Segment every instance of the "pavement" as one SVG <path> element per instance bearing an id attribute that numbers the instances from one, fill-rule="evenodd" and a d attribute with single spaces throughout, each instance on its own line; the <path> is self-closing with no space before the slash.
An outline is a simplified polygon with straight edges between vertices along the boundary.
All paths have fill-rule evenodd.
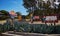
<path id="1" fill-rule="evenodd" d="M 60 34 L 46 34 L 34 33 L 29 33 L 17 32 L 9 31 L 11 32 L 8 32 L 2 33 L 2 36 L 60 36 Z"/>
<path id="2" fill-rule="evenodd" d="M 32 23 L 29 21 L 30 22 L 23 20 L 19 22 L 16 18 L 15 21 L 16 22 L 20 23 L 24 23 L 35 24 L 44 24 L 46 23 L 42 23 L 41 21 L 35 21 Z M 6 23 L 6 20 L 2 20 L 4 21 L 0 21 L 0 24 L 2 24 Z M 60 25 L 60 19 L 57 24 L 56 22 L 56 25 Z M 49 25 L 52 23 L 47 23 Z M 53 22 L 52 24 L 54 24 Z"/>

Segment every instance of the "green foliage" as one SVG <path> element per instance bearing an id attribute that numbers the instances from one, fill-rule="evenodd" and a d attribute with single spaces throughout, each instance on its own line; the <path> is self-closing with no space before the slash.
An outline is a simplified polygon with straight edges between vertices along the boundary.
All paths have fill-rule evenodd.
<path id="1" fill-rule="evenodd" d="M 55 26 L 55 30 L 56 34 L 60 34 L 60 25 L 56 25 L 58 26 Z"/>
<path id="2" fill-rule="evenodd" d="M 29 24 L 15 24 L 15 29 L 16 31 L 25 32 L 30 32 L 31 29 Z"/>
<path id="3" fill-rule="evenodd" d="M 15 21 L 14 26 L 13 28 L 9 23 L 5 23 L 4 25 L 0 25 L 0 32 L 12 31 L 13 29 L 13 31 L 16 30 L 18 32 L 25 32 L 36 33 L 49 34 L 60 34 L 60 25 L 55 26 L 51 25 L 47 26 L 49 25 L 43 24 L 20 24 L 16 22 Z"/>
<path id="4" fill-rule="evenodd" d="M 13 29 L 13 28 L 9 23 L 5 23 L 3 26 L 4 33 L 6 31 L 12 31 Z"/>
<path id="5" fill-rule="evenodd" d="M 9 12 L 5 10 L 0 10 L 0 12 L 1 12 L 3 16 L 1 18 L 0 16 L 0 20 L 4 20 L 10 18 Z M 22 14 L 20 12 L 16 12 L 17 16 L 20 15 Z M 16 18 L 17 18 L 17 17 L 16 16 Z"/>
<path id="6" fill-rule="evenodd" d="M 37 24 L 35 25 L 31 25 L 33 26 L 32 30 L 33 29 L 32 31 L 35 33 L 48 33 L 48 34 L 52 32 L 54 28 L 51 26 L 46 25 L 42 24 L 38 24 L 40 25 Z"/>
<path id="7" fill-rule="evenodd" d="M 39 0 L 40 2 L 38 3 L 39 4 L 38 6 L 39 6 L 40 9 L 39 9 L 36 7 L 36 3 L 38 0 L 36 1 L 35 0 L 23 0 L 24 3 L 23 3 L 23 5 L 27 10 L 30 13 L 32 12 L 33 13 L 33 9 L 34 9 L 34 15 L 38 15 L 41 16 L 41 15 L 51 15 L 53 13 L 53 14 L 60 14 L 60 4 L 59 4 L 58 9 L 56 9 L 56 6 L 54 6 L 54 8 L 49 7 L 51 6 L 51 2 L 48 0 L 46 4 L 43 0 Z M 33 6 L 34 8 L 32 8 Z M 31 8 L 32 8 L 32 9 Z M 42 9 L 42 10 L 41 10 Z"/>
<path id="8" fill-rule="evenodd" d="M 0 12 L 1 12 L 3 16 L 1 18 L 0 16 L 0 20 L 4 20 L 8 18 L 9 14 L 8 15 L 8 11 L 4 10 L 0 10 Z"/>
<path id="9" fill-rule="evenodd" d="M 46 4 L 44 1 L 40 0 L 39 0 L 40 2 L 39 1 L 38 5 L 40 9 L 37 8 L 36 3 L 38 0 L 37 1 L 33 0 L 23 0 L 24 4 L 23 4 L 25 8 L 29 8 L 26 10 L 29 12 L 33 12 L 33 9 L 34 9 L 34 15 L 39 15 L 39 16 L 44 14 L 42 13 L 46 14 L 45 11 L 46 13 L 46 9 L 48 14 L 49 13 L 49 9 L 48 9 L 50 5 L 50 4 L 49 0 Z M 42 2 L 43 2 L 43 3 L 42 4 Z M 32 8 L 32 9 L 31 10 L 31 8 Z M 41 9 L 42 9 L 42 10 L 41 11 Z M 33 8 L 33 7 L 34 7 L 34 8 Z"/>
<path id="10" fill-rule="evenodd" d="M 23 6 L 27 9 L 35 5 L 35 2 L 34 4 L 35 0 L 23 0 Z"/>
<path id="11" fill-rule="evenodd" d="M 0 12 L 4 14 L 4 15 L 8 15 L 8 11 L 4 10 L 0 10 Z"/>
<path id="12" fill-rule="evenodd" d="M 15 30 L 17 31 L 24 32 L 28 32 L 39 33 L 48 33 L 49 34 L 50 32 L 51 34 L 54 29 L 54 27 L 53 26 L 49 26 L 45 24 L 46 25 L 42 24 L 15 24 Z"/>
<path id="13" fill-rule="evenodd" d="M 3 25 L 0 24 L 0 33 L 4 32 L 3 31 Z"/>
<path id="14" fill-rule="evenodd" d="M 17 16 L 20 15 L 22 14 L 20 12 L 16 12 Z"/>
<path id="15" fill-rule="evenodd" d="M 51 34 L 54 30 L 54 26 L 48 26 L 43 28 L 45 29 L 44 33 L 48 34 L 46 33 Z"/>

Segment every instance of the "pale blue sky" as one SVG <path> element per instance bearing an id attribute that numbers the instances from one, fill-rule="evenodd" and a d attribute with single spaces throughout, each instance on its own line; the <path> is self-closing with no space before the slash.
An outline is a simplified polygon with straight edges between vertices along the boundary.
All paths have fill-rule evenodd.
<path id="1" fill-rule="evenodd" d="M 9 11 L 14 10 L 16 13 L 17 11 L 22 13 L 22 15 L 26 15 L 29 14 L 25 11 L 28 10 L 24 8 L 23 4 L 23 0 L 0 0 L 0 10 L 5 10 L 11 12 Z"/>

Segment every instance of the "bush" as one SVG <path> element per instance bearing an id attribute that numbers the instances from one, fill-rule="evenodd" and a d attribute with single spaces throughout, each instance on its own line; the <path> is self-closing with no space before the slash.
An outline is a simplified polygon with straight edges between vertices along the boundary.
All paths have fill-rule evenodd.
<path id="1" fill-rule="evenodd" d="M 39 25 L 35 24 L 30 26 L 32 27 L 32 30 L 31 31 L 35 33 L 41 33 L 42 31 L 40 30 L 42 30 L 41 26 L 43 25 Z"/>
<path id="2" fill-rule="evenodd" d="M 32 25 L 32 32 L 37 33 L 51 33 L 54 29 L 54 27 L 53 26 L 49 26 L 45 24 L 36 24 Z"/>
<path id="3" fill-rule="evenodd" d="M 14 27 L 11 26 L 10 23 L 5 23 L 4 25 L 0 25 L 0 32 L 4 31 L 8 31 L 15 30 L 18 32 L 32 32 L 30 33 L 34 32 L 32 33 L 37 33 L 50 34 L 56 34 L 54 33 L 59 34 L 60 34 L 60 25 L 56 26 L 49 25 L 49 26 L 45 24 L 30 24 L 26 23 L 22 24 L 23 23 L 14 22 Z"/>
<path id="4" fill-rule="evenodd" d="M 23 32 L 30 32 L 30 25 L 28 24 L 17 24 L 16 22 L 15 26 L 14 26 L 16 31 Z"/>
<path id="5" fill-rule="evenodd" d="M 13 28 L 9 23 L 5 23 L 3 26 L 3 30 L 6 31 L 12 31 L 13 29 Z"/>
<path id="6" fill-rule="evenodd" d="M 14 22 L 14 30 L 19 31 L 19 26 L 20 28 L 19 23 L 15 22 Z"/>
<path id="7" fill-rule="evenodd" d="M 25 32 L 30 32 L 31 29 L 29 24 L 21 24 L 20 26 L 20 30 L 23 30 Z"/>
<path id="8" fill-rule="evenodd" d="M 4 32 L 3 31 L 3 25 L 0 24 L 0 33 Z"/>
<path id="9" fill-rule="evenodd" d="M 56 34 L 60 34 L 60 25 L 56 26 L 55 25 L 55 30 Z"/>
<path id="10" fill-rule="evenodd" d="M 49 26 L 45 24 L 21 24 L 15 23 L 15 26 L 14 27 L 16 31 L 23 32 L 27 32 L 40 33 L 47 33 L 48 34 L 53 32 L 54 28 L 54 26 Z"/>
<path id="11" fill-rule="evenodd" d="M 2 16 L 1 18 L 0 16 L 0 20 L 5 20 L 9 17 L 7 16 Z"/>
<path id="12" fill-rule="evenodd" d="M 48 32 L 48 34 L 52 34 L 54 30 L 54 26 L 48 26 L 43 28 L 46 30 L 42 31 L 47 34 Z"/>

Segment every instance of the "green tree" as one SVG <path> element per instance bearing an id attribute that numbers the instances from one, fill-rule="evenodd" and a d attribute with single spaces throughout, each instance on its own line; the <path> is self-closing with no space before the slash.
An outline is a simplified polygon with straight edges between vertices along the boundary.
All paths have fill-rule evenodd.
<path id="1" fill-rule="evenodd" d="M 17 16 L 21 15 L 21 13 L 20 12 L 16 12 Z"/>
<path id="2" fill-rule="evenodd" d="M 3 15 L 4 16 L 0 17 L 0 20 L 4 20 L 8 18 L 9 16 L 8 11 L 4 10 L 0 10 L 1 13 L 3 13 Z"/>
<path id="3" fill-rule="evenodd" d="M 35 1 L 36 0 L 23 0 L 24 4 L 23 4 L 26 9 L 27 7 L 28 11 L 29 12 L 33 12 L 33 9 L 34 9 L 34 16 L 36 12 L 36 16 L 37 14 L 39 15 L 42 14 L 40 15 L 44 14 L 42 12 L 44 12 L 45 13 L 48 8 L 50 6 L 50 2 L 48 0 L 48 3 L 45 3 L 45 2 L 41 0 L 37 1 L 39 0 Z M 38 1 L 38 7 L 39 5 L 38 9 L 36 4 L 37 2 Z M 28 7 L 28 5 L 29 5 L 29 6 Z M 31 8 L 32 8 L 32 9 L 31 10 Z M 39 8 L 40 8 L 40 9 L 39 10 Z M 34 8 L 33 8 L 33 7 L 34 7 Z M 46 10 L 45 10 L 45 9 L 46 9 Z M 43 11 L 43 10 L 44 10 L 44 11 Z"/>
<path id="4" fill-rule="evenodd" d="M 8 11 L 4 10 L 0 10 L 0 12 L 4 14 L 4 15 L 8 15 Z"/>
<path id="5" fill-rule="evenodd" d="M 51 6 L 51 2 L 48 0 L 46 4 L 43 0 L 39 0 L 35 1 L 37 0 L 23 0 L 24 4 L 23 5 L 27 10 L 29 12 L 33 12 L 33 9 L 34 9 L 34 15 L 35 15 L 39 14 L 38 15 L 42 14 L 40 15 L 48 15 L 54 13 L 52 14 L 58 14 L 59 13 L 60 9 L 58 8 L 59 9 L 54 8 L 57 6 L 52 5 L 55 7 L 53 8 L 49 6 Z M 38 9 L 36 5 L 37 1 L 38 1 L 38 7 Z M 32 9 L 31 10 L 31 8 L 32 8 Z M 39 8 L 40 8 L 40 9 L 39 10 Z M 33 8 L 33 7 L 34 7 L 34 8 Z M 57 12 L 58 12 L 58 13 L 57 13 Z M 35 14 L 35 13 L 36 13 L 36 14 Z"/>

